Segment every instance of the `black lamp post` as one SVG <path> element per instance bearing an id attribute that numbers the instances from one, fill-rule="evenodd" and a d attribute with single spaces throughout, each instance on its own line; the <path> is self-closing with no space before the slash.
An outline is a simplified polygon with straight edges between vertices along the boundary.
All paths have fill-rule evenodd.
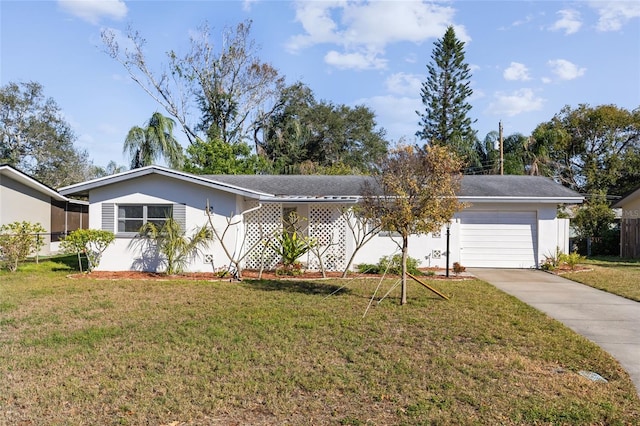
<path id="1" fill-rule="evenodd" d="M 449 264 L 450 256 L 449 252 L 450 244 L 450 226 L 451 224 L 449 220 L 446 225 L 446 278 L 449 278 Z"/>

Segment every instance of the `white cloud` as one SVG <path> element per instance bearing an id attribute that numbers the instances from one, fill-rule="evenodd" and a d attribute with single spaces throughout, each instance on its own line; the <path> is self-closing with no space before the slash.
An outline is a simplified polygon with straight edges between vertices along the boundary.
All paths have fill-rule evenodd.
<path id="1" fill-rule="evenodd" d="M 420 94 L 422 87 L 422 81 L 420 76 L 414 74 L 410 74 L 399 72 L 389 76 L 385 82 L 386 88 L 390 93 L 398 95 L 411 95 Z"/>
<path id="2" fill-rule="evenodd" d="M 243 0 L 243 2 L 242 9 L 246 12 L 250 12 L 253 4 L 257 2 L 259 0 Z"/>
<path id="3" fill-rule="evenodd" d="M 523 64 L 516 62 L 511 62 L 509 67 L 505 69 L 503 73 L 503 77 L 507 80 L 512 81 L 525 81 L 530 80 L 529 72 L 527 67 Z"/>
<path id="4" fill-rule="evenodd" d="M 582 24 L 580 14 L 578 11 L 571 9 L 565 9 L 557 12 L 560 17 L 554 24 L 550 29 L 555 31 L 559 30 L 564 31 L 566 35 L 572 34 L 577 32 L 581 28 Z"/>
<path id="5" fill-rule="evenodd" d="M 571 80 L 575 79 L 584 75 L 586 71 L 586 68 L 580 68 L 576 65 L 567 60 L 561 59 L 557 59 L 548 61 L 548 64 L 551 68 L 551 72 L 556 75 L 559 79 L 564 80 Z"/>
<path id="6" fill-rule="evenodd" d="M 386 67 L 387 61 L 379 57 L 375 54 L 357 53 L 342 53 L 332 50 L 325 55 L 324 59 L 326 63 L 340 69 L 353 69 L 357 70 L 376 69 L 382 69 Z"/>
<path id="7" fill-rule="evenodd" d="M 59 6 L 68 12 L 92 24 L 97 25 L 102 18 L 109 18 L 117 20 L 122 20 L 127 14 L 128 10 L 126 4 L 121 0 L 58 0 Z"/>
<path id="8" fill-rule="evenodd" d="M 591 1 L 589 5 L 599 13 L 599 19 L 596 27 L 598 31 L 616 31 L 621 29 L 629 20 L 640 17 L 640 2 L 634 1 Z"/>
<path id="9" fill-rule="evenodd" d="M 495 115 L 505 115 L 511 117 L 522 113 L 541 110 L 545 101 L 542 97 L 537 97 L 532 89 L 524 88 L 510 93 L 498 92 L 494 94 L 494 101 L 489 104 L 488 112 Z"/>
<path id="10" fill-rule="evenodd" d="M 389 44 L 400 42 L 420 43 L 431 38 L 441 38 L 453 20 L 455 10 L 447 6 L 413 1 L 407 2 L 375 1 L 369 2 L 340 1 L 299 1 L 295 3 L 296 13 L 296 21 L 302 25 L 304 32 L 290 37 L 286 48 L 293 53 L 315 45 L 328 44 L 338 46 L 326 55 L 326 59 L 332 60 L 344 67 L 352 62 L 357 69 L 362 69 L 362 64 L 357 58 L 375 59 L 366 68 L 378 68 L 384 60 L 378 57 L 384 55 L 385 49 Z M 463 26 L 454 26 L 457 38 L 464 42 L 470 40 Z"/>

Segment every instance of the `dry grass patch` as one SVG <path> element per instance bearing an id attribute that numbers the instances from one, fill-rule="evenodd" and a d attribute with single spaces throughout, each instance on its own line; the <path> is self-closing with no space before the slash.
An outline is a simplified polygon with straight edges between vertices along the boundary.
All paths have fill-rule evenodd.
<path id="1" fill-rule="evenodd" d="M 399 307 L 396 294 L 363 314 L 377 281 L 369 279 L 317 281 L 246 281 L 241 283 L 182 281 L 117 281 L 69 280 L 61 273 L 25 273 L 21 279 L 0 275 L 0 424 L 176 424 L 540 424 L 631 424 L 640 421 L 640 401 L 627 375 L 614 360 L 596 346 L 524 304 L 479 281 L 437 281 L 437 287 L 453 298 L 446 303 L 415 284 L 410 286 L 409 306 Z M 596 384 L 576 374 L 578 370 L 596 371 L 610 382 Z"/>
<path id="2" fill-rule="evenodd" d="M 618 259 L 609 260 L 601 259 L 590 259 L 586 265 L 590 270 L 573 273 L 564 274 L 563 277 L 615 294 L 634 300 L 640 301 L 640 261 L 626 261 Z"/>

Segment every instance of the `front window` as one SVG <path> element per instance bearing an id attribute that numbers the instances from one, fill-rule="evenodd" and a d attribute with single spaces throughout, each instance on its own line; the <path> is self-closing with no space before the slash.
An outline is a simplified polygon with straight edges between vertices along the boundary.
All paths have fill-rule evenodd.
<path id="1" fill-rule="evenodd" d="M 118 208 L 118 232 L 123 233 L 138 232 L 143 225 L 149 222 L 153 223 L 159 228 L 163 226 L 167 218 L 172 217 L 172 205 L 120 205 Z"/>

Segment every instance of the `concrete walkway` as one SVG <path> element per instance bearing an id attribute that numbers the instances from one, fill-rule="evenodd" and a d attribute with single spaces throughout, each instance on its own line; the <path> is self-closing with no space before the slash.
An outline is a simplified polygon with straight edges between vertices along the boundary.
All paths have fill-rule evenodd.
<path id="1" fill-rule="evenodd" d="M 543 271 L 510 269 L 467 268 L 468 271 L 479 279 L 487 282 L 557 320 L 597 344 L 619 361 L 623 368 L 628 372 L 640 396 L 640 303 L 586 286 Z"/>

